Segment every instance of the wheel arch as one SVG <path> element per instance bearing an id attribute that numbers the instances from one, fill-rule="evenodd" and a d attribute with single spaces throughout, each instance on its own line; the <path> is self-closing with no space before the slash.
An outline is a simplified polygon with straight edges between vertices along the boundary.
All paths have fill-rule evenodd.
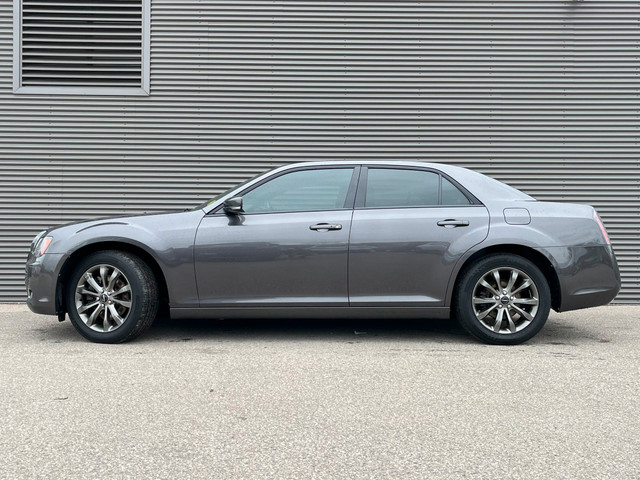
<path id="1" fill-rule="evenodd" d="M 122 241 L 99 241 L 81 247 L 74 251 L 66 260 L 59 273 L 56 288 L 56 311 L 60 317 L 67 312 L 65 301 L 65 286 L 68 282 L 71 273 L 80 260 L 88 255 L 99 251 L 112 250 L 125 252 L 136 256 L 146 263 L 151 269 L 156 279 L 160 293 L 160 297 L 159 314 L 168 314 L 169 299 L 168 290 L 165 275 L 156 259 L 148 251 L 141 247 L 133 244 Z"/>
<path id="2" fill-rule="evenodd" d="M 551 306 L 555 311 L 559 311 L 561 304 L 561 290 L 559 278 L 556 271 L 549 259 L 544 255 L 533 248 L 527 246 L 515 244 L 499 244 L 483 248 L 475 252 L 466 259 L 457 271 L 455 277 L 449 297 L 450 301 L 450 306 L 454 304 L 456 295 L 458 290 L 458 283 L 464 272 L 477 260 L 489 254 L 512 254 L 520 256 L 527 259 L 536 265 L 543 273 L 549 285 L 551 293 Z"/>

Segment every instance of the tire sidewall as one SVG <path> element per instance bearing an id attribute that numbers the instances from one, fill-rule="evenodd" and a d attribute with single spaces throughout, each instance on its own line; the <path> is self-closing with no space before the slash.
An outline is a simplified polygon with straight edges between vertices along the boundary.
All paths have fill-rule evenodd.
<path id="1" fill-rule="evenodd" d="M 144 276 L 135 263 L 129 256 L 115 252 L 98 252 L 79 262 L 71 274 L 67 283 L 66 302 L 68 314 L 72 323 L 79 333 L 91 341 L 101 343 L 118 343 L 126 339 L 133 332 L 141 318 L 144 307 L 143 303 L 145 299 L 143 294 L 144 288 Z M 110 332 L 99 332 L 92 329 L 84 323 L 77 312 L 75 301 L 75 289 L 80 278 L 89 268 L 102 264 L 107 264 L 118 268 L 126 277 L 131 287 L 132 307 L 126 320 L 119 328 Z"/>
<path id="2" fill-rule="evenodd" d="M 533 337 L 542 329 L 549 315 L 551 304 L 551 297 L 549 285 L 544 275 L 536 265 L 527 259 L 516 255 L 496 254 L 485 258 L 475 263 L 464 273 L 457 292 L 456 311 L 458 319 L 464 328 L 474 336 L 489 343 L 511 345 L 523 343 Z M 538 291 L 539 302 L 538 310 L 532 322 L 521 331 L 511 334 L 499 334 L 491 331 L 482 325 L 475 315 L 472 302 L 473 292 L 476 283 L 491 270 L 501 268 L 507 269 L 512 268 L 520 270 L 531 278 L 535 284 Z"/>

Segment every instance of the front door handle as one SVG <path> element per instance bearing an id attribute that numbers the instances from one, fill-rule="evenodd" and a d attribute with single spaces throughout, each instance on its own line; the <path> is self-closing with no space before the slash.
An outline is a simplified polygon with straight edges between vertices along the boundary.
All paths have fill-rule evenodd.
<path id="1" fill-rule="evenodd" d="M 469 225 L 469 221 L 465 220 L 447 219 L 446 220 L 438 221 L 436 225 L 447 228 L 465 227 Z"/>
<path id="2" fill-rule="evenodd" d="M 339 224 L 319 223 L 318 224 L 312 225 L 309 228 L 310 230 L 319 231 L 337 230 L 341 230 L 343 225 Z"/>

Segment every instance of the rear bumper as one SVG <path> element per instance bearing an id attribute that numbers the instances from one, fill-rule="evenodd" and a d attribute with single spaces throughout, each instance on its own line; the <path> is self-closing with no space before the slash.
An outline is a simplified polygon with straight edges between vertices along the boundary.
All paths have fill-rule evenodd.
<path id="1" fill-rule="evenodd" d="M 30 310 L 37 314 L 52 315 L 57 315 L 56 300 L 57 281 L 60 267 L 63 263 L 63 254 L 47 254 L 37 257 L 30 257 L 27 262 L 25 269 L 25 285 L 27 292 L 27 304 Z"/>
<path id="2" fill-rule="evenodd" d="M 601 246 L 573 247 L 554 247 L 538 249 L 552 262 L 558 277 L 560 288 L 561 300 L 559 310 L 561 312 L 609 304 L 617 295 L 621 287 L 620 274 L 612 247 L 608 245 Z"/>

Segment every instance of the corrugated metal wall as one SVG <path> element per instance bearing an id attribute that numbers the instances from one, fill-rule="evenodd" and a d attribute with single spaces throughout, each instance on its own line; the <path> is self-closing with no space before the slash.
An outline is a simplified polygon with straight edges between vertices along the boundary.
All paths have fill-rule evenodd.
<path id="1" fill-rule="evenodd" d="M 23 300 L 23 264 L 30 238 L 44 227 L 81 218 L 190 206 L 230 185 L 267 168 L 287 162 L 323 159 L 419 159 L 465 165 L 507 182 L 541 199 L 591 203 L 598 208 L 611 234 L 625 281 L 618 302 L 640 301 L 640 228 L 637 221 L 640 210 L 640 1 L 280 1 L 152 0 L 151 93 L 149 97 L 96 97 L 16 95 L 12 93 L 12 1 L 0 0 L 0 301 Z"/>

